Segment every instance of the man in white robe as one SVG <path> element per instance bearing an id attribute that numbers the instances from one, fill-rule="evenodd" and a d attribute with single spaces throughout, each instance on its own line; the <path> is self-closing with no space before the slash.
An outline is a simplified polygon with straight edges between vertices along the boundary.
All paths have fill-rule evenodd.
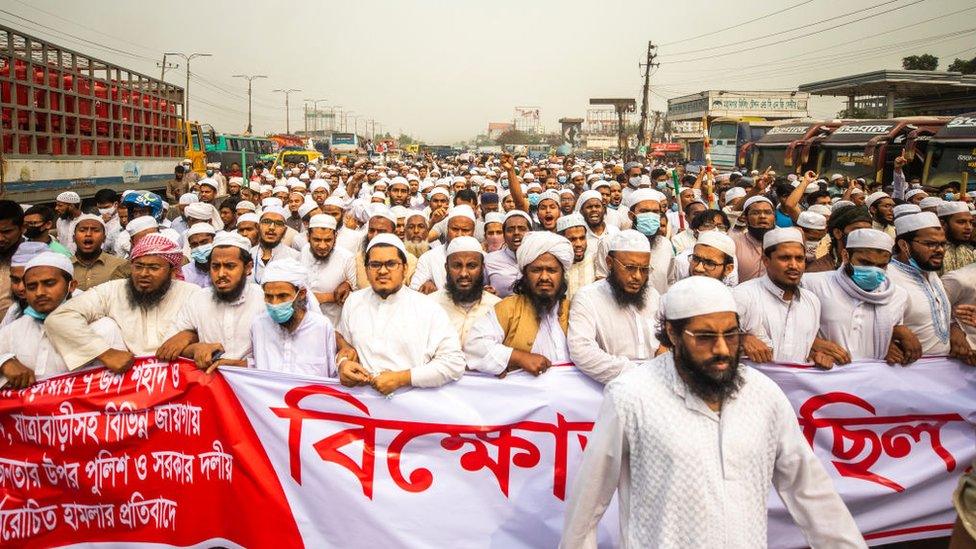
<path id="1" fill-rule="evenodd" d="M 252 274 L 252 280 L 260 285 L 263 281 L 263 272 L 269 263 L 283 259 L 296 259 L 300 258 L 300 252 L 284 244 L 283 240 L 286 230 L 285 220 L 287 219 L 288 213 L 285 209 L 279 206 L 272 205 L 263 209 L 259 219 L 259 243 L 250 251 L 254 261 L 254 268 Z"/>
<path id="2" fill-rule="evenodd" d="M 209 263 L 210 253 L 213 247 L 213 242 L 216 231 L 209 223 L 196 223 L 185 232 L 184 236 L 189 252 L 190 261 L 182 266 L 183 280 L 203 288 L 211 287 Z"/>
<path id="3" fill-rule="evenodd" d="M 667 200 L 664 194 L 653 189 L 640 188 L 633 191 L 626 202 L 628 209 L 627 213 L 634 229 L 646 236 L 651 246 L 650 273 L 650 285 L 662 295 L 677 278 L 674 256 L 674 250 L 662 227 L 663 213 Z M 595 260 L 596 278 L 605 278 L 609 271 L 607 256 L 610 244 L 610 239 L 604 239 L 600 241 Z"/>
<path id="4" fill-rule="evenodd" d="M 446 247 L 446 266 L 447 280 L 444 287 L 428 296 L 443 308 L 458 334 L 462 348 L 474 323 L 487 314 L 501 299 L 484 290 L 484 253 L 479 242 L 472 236 L 457 236 Z"/>
<path id="5" fill-rule="evenodd" d="M 521 275 L 516 258 L 516 253 L 526 235 L 531 231 L 531 217 L 526 213 L 520 210 L 512 210 L 506 214 L 503 223 L 503 236 L 505 244 L 502 249 L 489 253 L 485 261 L 486 285 L 493 287 L 499 298 L 504 298 L 512 294 L 512 288 Z"/>
<path id="6" fill-rule="evenodd" d="M 334 325 L 338 325 L 342 306 L 349 294 L 357 288 L 355 254 L 336 245 L 336 220 L 331 216 L 324 214 L 317 214 L 310 217 L 308 237 L 309 244 L 304 247 L 301 253 L 301 262 L 309 270 L 309 288 L 320 304 L 321 311 Z"/>
<path id="7" fill-rule="evenodd" d="M 735 252 L 735 242 L 725 233 L 715 230 L 700 231 L 697 241 L 688 249 L 678 254 L 675 258 L 676 271 L 679 280 L 690 276 L 707 276 L 721 281 L 729 287 L 738 286 L 737 263 Z"/>
<path id="8" fill-rule="evenodd" d="M 567 287 L 567 298 L 572 301 L 576 293 L 583 287 L 595 281 L 595 249 L 590 247 L 586 231 L 586 221 L 580 213 L 570 213 L 559 218 L 556 223 L 556 231 L 571 243 L 573 250 L 573 264 L 566 273 Z"/>
<path id="9" fill-rule="evenodd" d="M 430 294 L 437 290 L 444 288 L 447 276 L 445 267 L 446 261 L 446 247 L 452 239 L 461 236 L 473 236 L 475 231 L 476 217 L 470 206 L 466 205 L 458 205 L 451 209 L 446 219 L 445 245 L 433 247 L 422 255 L 418 260 L 414 273 L 410 280 L 410 288 L 425 294 Z"/>

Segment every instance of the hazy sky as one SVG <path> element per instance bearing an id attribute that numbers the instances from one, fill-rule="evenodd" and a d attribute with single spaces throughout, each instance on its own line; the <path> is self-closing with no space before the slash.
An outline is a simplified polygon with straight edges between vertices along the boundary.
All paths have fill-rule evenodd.
<path id="1" fill-rule="evenodd" d="M 955 58 L 976 56 L 976 5 L 970 0 L 789 0 L 758 2 L 715 0 L 649 1 L 506 0 L 398 1 L 258 1 L 0 0 L 0 23 L 156 77 L 163 51 L 206 52 L 214 57 L 193 60 L 191 69 L 206 82 L 191 81 L 191 117 L 225 132 L 241 132 L 246 126 L 246 81 L 230 77 L 236 73 L 265 74 L 270 78 L 255 81 L 254 120 L 255 132 L 284 131 L 284 97 L 272 89 L 299 88 L 291 97 L 291 129 L 302 129 L 302 99 L 322 99 L 382 124 L 385 131 L 402 131 L 433 143 L 449 143 L 485 132 L 488 121 L 511 121 L 514 106 L 540 106 L 544 127 L 555 129 L 560 116 L 584 117 L 590 97 L 639 97 L 642 80 L 637 63 L 643 59 L 648 39 L 659 45 L 660 68 L 652 73 L 652 108 L 666 111 L 666 98 L 708 89 L 748 90 L 791 89 L 802 83 L 885 68 L 899 68 L 902 56 L 928 52 L 939 56 L 942 70 Z M 813 116 L 832 117 L 841 106 L 839 100 L 813 99 Z M 183 85 L 185 75 L 182 59 L 179 69 L 167 73 L 167 81 Z M 728 31 L 722 29 L 791 7 L 796 7 Z M 719 54 L 755 48 L 728 56 Z"/>

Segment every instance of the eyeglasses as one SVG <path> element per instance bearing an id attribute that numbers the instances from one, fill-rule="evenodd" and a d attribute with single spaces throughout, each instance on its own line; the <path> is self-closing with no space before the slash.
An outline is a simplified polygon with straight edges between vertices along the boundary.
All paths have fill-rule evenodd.
<path id="1" fill-rule="evenodd" d="M 615 258 L 611 258 L 629 275 L 637 275 L 635 274 L 644 275 L 649 273 L 651 269 L 650 266 L 645 266 L 633 265 L 625 264 Z"/>
<path id="2" fill-rule="evenodd" d="M 913 242 L 917 243 L 931 250 L 946 249 L 947 245 L 947 241 L 940 241 L 936 242 L 932 241 L 927 241 L 913 240 Z"/>
<path id="3" fill-rule="evenodd" d="M 684 329 L 685 334 L 693 338 L 696 344 L 705 347 L 713 347 L 720 337 L 723 339 L 729 347 L 738 348 L 741 337 L 747 333 L 738 329 L 722 333 L 710 332 L 692 332 Z"/>
<path id="4" fill-rule="evenodd" d="M 384 268 L 389 271 L 391 271 L 403 265 L 402 261 L 394 260 L 390 260 L 385 262 L 371 261 L 367 263 L 367 268 L 374 271 L 379 271 Z"/>
<path id="5" fill-rule="evenodd" d="M 699 227 L 699 231 L 717 230 L 723 233 L 727 233 L 728 229 L 725 225 L 717 225 L 710 223 L 704 223 Z"/>
<path id="6" fill-rule="evenodd" d="M 269 219 L 260 219 L 260 225 L 265 226 L 284 227 L 286 222 L 282 221 Z"/>
<path id="7" fill-rule="evenodd" d="M 702 265 L 707 269 L 711 270 L 720 267 L 724 267 L 726 263 L 719 263 L 709 259 L 700 256 L 696 254 L 692 254 L 690 257 L 690 260 L 695 263 Z"/>

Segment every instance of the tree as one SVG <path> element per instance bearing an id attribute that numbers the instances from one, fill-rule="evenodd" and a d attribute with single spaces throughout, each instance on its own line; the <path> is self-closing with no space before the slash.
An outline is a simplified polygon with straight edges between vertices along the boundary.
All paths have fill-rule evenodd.
<path id="1" fill-rule="evenodd" d="M 844 119 L 864 119 L 871 118 L 871 115 L 865 109 L 859 108 L 854 108 L 852 112 L 846 108 L 838 112 L 837 118 Z"/>
<path id="2" fill-rule="evenodd" d="M 960 72 L 963 74 L 976 74 L 976 57 L 974 57 L 968 61 L 958 58 L 956 58 L 949 66 L 947 71 Z"/>
<path id="3" fill-rule="evenodd" d="M 902 58 L 903 69 L 908 70 L 922 70 L 933 71 L 937 69 L 938 65 L 938 58 L 930 54 L 923 54 L 919 56 L 915 55 Z"/>
<path id="4" fill-rule="evenodd" d="M 518 144 L 537 144 L 540 138 L 536 135 L 513 129 L 502 133 L 495 141 L 497 145 Z"/>

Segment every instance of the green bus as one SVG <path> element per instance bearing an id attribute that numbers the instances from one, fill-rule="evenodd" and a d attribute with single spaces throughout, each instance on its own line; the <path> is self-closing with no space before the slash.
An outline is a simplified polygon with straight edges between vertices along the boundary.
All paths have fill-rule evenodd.
<path id="1" fill-rule="evenodd" d="M 262 156 L 274 153 L 274 142 L 266 137 L 216 133 L 211 126 L 208 131 L 203 132 L 208 163 L 213 162 L 220 162 L 222 172 L 231 169 L 232 162 L 240 165 L 242 170 L 260 160 Z"/>

